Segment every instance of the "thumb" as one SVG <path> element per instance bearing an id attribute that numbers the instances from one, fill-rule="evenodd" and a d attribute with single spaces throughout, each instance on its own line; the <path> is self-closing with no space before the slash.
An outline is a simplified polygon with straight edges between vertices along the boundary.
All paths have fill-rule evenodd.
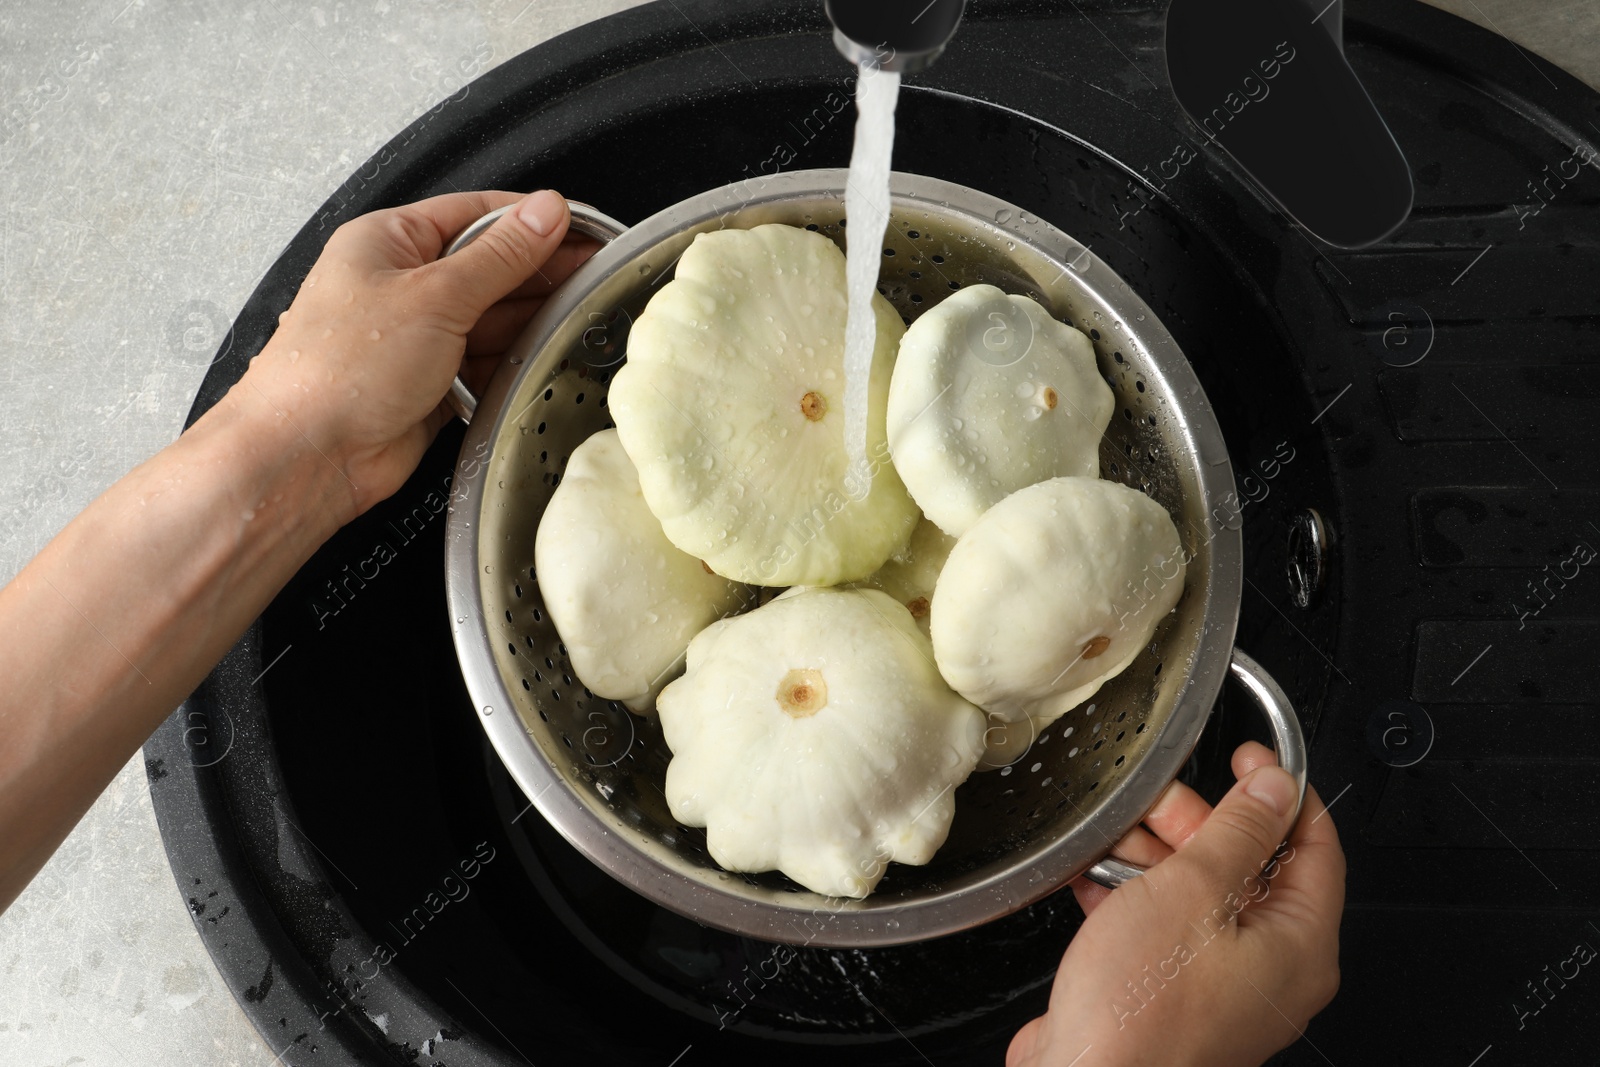
<path id="1" fill-rule="evenodd" d="M 1221 800 L 1192 839 L 1173 859 L 1194 864 L 1206 873 L 1201 882 L 1211 892 L 1244 893 L 1248 879 L 1258 876 L 1289 832 L 1298 790 L 1294 777 L 1275 765 L 1259 767 L 1239 780 Z"/>
<path id="2" fill-rule="evenodd" d="M 428 265 L 428 271 L 444 290 L 467 329 L 474 325 L 483 312 L 533 277 L 560 245 L 568 229 L 570 217 L 565 198 L 551 190 L 539 190 L 516 202 L 488 229 L 458 252 Z"/>

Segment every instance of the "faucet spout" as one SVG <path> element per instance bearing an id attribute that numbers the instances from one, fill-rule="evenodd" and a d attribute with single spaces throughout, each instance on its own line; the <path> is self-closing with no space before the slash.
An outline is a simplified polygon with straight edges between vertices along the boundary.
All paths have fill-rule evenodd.
<path id="1" fill-rule="evenodd" d="M 942 53 L 955 31 L 964 11 L 965 0 L 825 0 L 824 7 L 834 27 L 834 41 L 842 55 L 853 63 L 896 73 L 911 73 L 925 69 Z"/>

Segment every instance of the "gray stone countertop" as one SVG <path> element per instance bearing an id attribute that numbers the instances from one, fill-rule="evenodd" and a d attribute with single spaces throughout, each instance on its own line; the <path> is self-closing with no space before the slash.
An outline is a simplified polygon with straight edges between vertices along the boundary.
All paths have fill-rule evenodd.
<path id="1" fill-rule="evenodd" d="M 0 9 L 0 275 L 0 580 L 8 579 L 75 514 L 110 483 L 177 436 L 214 347 L 259 279 L 300 226 L 353 170 L 414 118 L 484 70 L 560 32 L 639 0 L 451 0 L 425 5 L 379 0 L 313 2 L 90 0 L 73 10 L 40 0 L 19 0 Z M 127 765 L 20 899 L 0 917 L 0 1064 L 267 1067 L 274 1061 L 209 961 L 169 871 L 139 758 Z M 1439 5 L 1504 35 L 1600 88 L 1600 7 L 1591 0 L 1441 0 Z"/>

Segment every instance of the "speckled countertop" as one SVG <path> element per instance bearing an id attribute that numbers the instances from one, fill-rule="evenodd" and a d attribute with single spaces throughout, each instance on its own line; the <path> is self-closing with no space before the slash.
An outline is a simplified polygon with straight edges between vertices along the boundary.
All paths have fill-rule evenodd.
<path id="1" fill-rule="evenodd" d="M 75 513 L 120 475 L 176 437 L 214 348 L 255 284 L 292 235 L 354 168 L 427 108 L 489 67 L 585 21 L 631 6 L 638 0 L 445 0 L 424 6 L 391 0 L 315 3 L 92 0 L 70 14 L 56 4 L 18 1 L 0 9 L 0 292 L 0 578 L 8 579 Z M 212 967 L 174 884 L 160 841 L 140 760 L 132 760 L 33 883 L 0 919 L 0 1063 L 8 1065 L 269 1065 L 274 1061 Z M 1600 7 L 1591 0 L 1448 0 L 1439 5 L 1503 34 L 1600 88 Z M 1508 45 L 1506 63 L 1524 62 Z"/>

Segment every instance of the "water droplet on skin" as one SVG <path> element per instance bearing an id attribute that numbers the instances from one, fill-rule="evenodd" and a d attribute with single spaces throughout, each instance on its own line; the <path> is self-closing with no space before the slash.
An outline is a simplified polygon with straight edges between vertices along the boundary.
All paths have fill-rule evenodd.
<path id="1" fill-rule="evenodd" d="M 331 327 L 324 329 L 322 334 L 322 338 L 326 339 L 332 336 L 334 331 Z"/>
<path id="2" fill-rule="evenodd" d="M 254 519 L 255 513 L 253 510 L 247 509 L 242 512 L 241 517 L 244 522 L 250 522 Z"/>
<path id="3" fill-rule="evenodd" d="M 368 339 L 372 341 L 376 341 L 380 339 L 381 335 L 377 329 L 372 329 L 368 335 Z"/>
<path id="4" fill-rule="evenodd" d="M 347 289 L 343 302 L 344 304 L 348 305 L 353 303 L 355 298 L 352 290 Z"/>
<path id="5" fill-rule="evenodd" d="M 293 363 L 298 361 L 300 354 L 298 350 L 292 350 L 288 353 L 288 357 L 289 362 Z"/>

